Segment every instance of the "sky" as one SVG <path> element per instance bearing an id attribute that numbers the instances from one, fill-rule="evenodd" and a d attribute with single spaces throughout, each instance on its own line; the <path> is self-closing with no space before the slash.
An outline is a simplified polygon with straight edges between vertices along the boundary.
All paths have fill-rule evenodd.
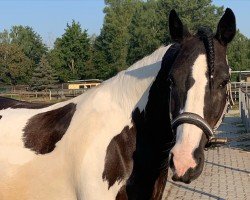
<path id="1" fill-rule="evenodd" d="M 81 24 L 83 29 L 87 29 L 90 35 L 95 34 L 99 34 L 103 23 L 104 16 L 103 12 L 104 4 L 104 0 L 0 0 L 0 6 L 1 10 L 0 15 L 0 32 L 4 29 L 10 29 L 14 25 L 27 25 L 32 27 L 35 31 L 41 35 L 44 41 L 48 46 L 52 46 L 55 39 L 63 34 L 67 23 L 71 23 L 73 19 Z"/>
<path id="2" fill-rule="evenodd" d="M 18 25 L 31 26 L 36 32 L 40 34 L 47 45 L 51 47 L 55 39 L 63 34 L 67 23 L 71 23 L 73 19 L 81 24 L 83 29 L 87 29 L 90 35 L 94 34 L 98 35 L 102 26 L 104 17 L 103 11 L 104 7 L 104 0 L 0 0 L 0 5 L 1 9 L 0 16 L 0 30 L 9 29 L 14 25 Z M 213 0 L 213 3 L 218 6 L 230 7 L 235 13 L 237 21 L 237 26 L 243 34 L 250 38 L 250 28 L 249 24 L 250 18 L 250 14 L 249 10 L 250 6 L 250 0 Z"/>

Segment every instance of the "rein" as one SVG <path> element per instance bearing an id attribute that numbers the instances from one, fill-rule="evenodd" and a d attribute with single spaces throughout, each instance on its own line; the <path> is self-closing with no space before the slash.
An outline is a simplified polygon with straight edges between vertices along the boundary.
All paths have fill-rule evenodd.
<path id="1" fill-rule="evenodd" d="M 221 123 L 225 115 L 228 111 L 230 106 L 234 105 L 231 88 L 231 84 L 230 81 L 227 85 L 227 92 L 226 90 L 227 95 L 226 99 L 226 103 L 221 116 L 214 127 L 213 128 L 206 122 L 204 118 L 203 118 L 197 114 L 188 112 L 186 112 L 179 114 L 176 118 L 172 120 L 171 124 L 173 130 L 177 128 L 180 125 L 185 123 L 194 125 L 202 129 L 206 136 L 208 141 L 205 147 L 206 148 L 218 146 L 226 144 L 229 140 L 226 138 L 218 138 L 215 136 L 215 132 Z M 171 87 L 170 89 L 170 101 L 169 103 L 171 108 Z"/>

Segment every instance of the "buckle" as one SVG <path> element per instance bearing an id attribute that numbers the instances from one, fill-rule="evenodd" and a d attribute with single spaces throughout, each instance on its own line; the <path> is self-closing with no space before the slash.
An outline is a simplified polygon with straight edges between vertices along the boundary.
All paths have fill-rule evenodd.
<path id="1" fill-rule="evenodd" d="M 221 138 L 211 137 L 207 144 L 206 143 L 205 149 L 206 151 L 210 148 L 220 147 L 226 144 L 227 142 L 228 144 L 228 138 Z"/>

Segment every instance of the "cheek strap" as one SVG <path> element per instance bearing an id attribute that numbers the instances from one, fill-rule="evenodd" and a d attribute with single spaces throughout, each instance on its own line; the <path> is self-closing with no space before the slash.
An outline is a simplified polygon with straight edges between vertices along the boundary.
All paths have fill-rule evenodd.
<path id="1" fill-rule="evenodd" d="M 227 87 L 227 91 L 226 92 L 227 96 L 226 99 L 226 103 L 221 116 L 219 120 L 217 122 L 213 129 L 214 131 L 215 132 L 222 122 L 226 114 L 227 113 L 228 113 L 229 108 L 233 106 L 234 104 L 233 98 L 232 96 L 231 83 L 229 82 L 226 87 Z"/>

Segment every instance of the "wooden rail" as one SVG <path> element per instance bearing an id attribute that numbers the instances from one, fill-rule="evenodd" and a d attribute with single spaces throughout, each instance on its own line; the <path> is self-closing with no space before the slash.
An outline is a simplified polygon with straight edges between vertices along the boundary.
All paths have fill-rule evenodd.
<path id="1" fill-rule="evenodd" d="M 242 88 L 240 89 L 246 92 L 246 93 L 250 93 L 250 82 L 232 82 L 231 84 L 232 92 L 233 100 L 236 102 L 240 101 L 239 100 L 239 89 Z"/>
<path id="2" fill-rule="evenodd" d="M 36 98 L 34 99 L 42 98 L 51 100 L 52 98 L 55 99 L 59 99 L 72 98 L 77 96 L 85 92 L 87 90 L 85 89 L 71 90 L 65 89 L 62 89 L 58 90 L 51 90 L 39 92 L 35 92 L 20 90 L 11 91 L 0 93 L 0 96 L 4 96 L 12 98 L 16 98 L 20 100 L 23 100 L 31 98 Z"/>
<path id="3" fill-rule="evenodd" d="M 239 88 L 239 108 L 240 114 L 243 124 L 244 124 L 247 131 L 248 133 L 250 130 L 250 93 L 248 93 L 248 88 Z"/>

